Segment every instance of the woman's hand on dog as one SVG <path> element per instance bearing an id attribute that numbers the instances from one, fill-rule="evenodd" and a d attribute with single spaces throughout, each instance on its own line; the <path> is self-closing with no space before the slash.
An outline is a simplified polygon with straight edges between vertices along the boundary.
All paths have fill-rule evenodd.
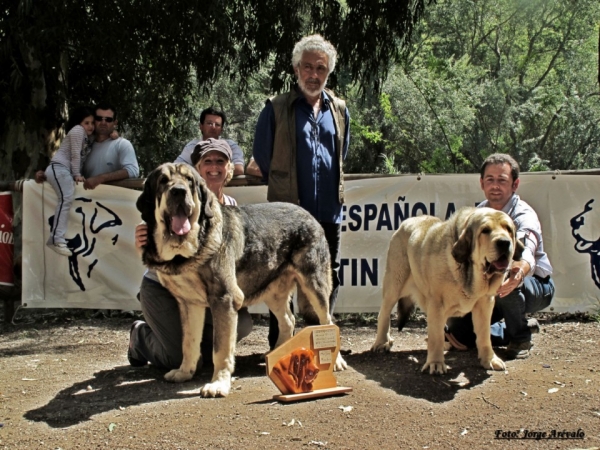
<path id="1" fill-rule="evenodd" d="M 138 225 L 137 224 L 135 231 L 135 242 L 136 248 L 141 249 L 147 244 L 148 238 L 147 232 L 148 228 L 146 223 L 142 223 Z"/>

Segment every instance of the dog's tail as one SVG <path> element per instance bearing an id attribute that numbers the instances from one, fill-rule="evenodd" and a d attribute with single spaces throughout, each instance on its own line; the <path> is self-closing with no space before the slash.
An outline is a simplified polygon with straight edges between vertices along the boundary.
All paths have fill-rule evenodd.
<path id="1" fill-rule="evenodd" d="M 414 310 L 415 306 L 412 300 L 408 297 L 403 297 L 399 299 L 397 306 L 398 316 L 398 330 L 401 331 L 410 317 Z"/>

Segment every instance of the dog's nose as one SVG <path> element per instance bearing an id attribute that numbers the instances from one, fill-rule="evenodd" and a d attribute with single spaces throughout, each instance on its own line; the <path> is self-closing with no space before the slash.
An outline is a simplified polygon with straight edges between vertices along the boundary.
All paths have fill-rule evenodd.
<path id="1" fill-rule="evenodd" d="M 496 247 L 500 252 L 505 253 L 510 249 L 511 244 L 511 240 L 506 238 L 498 238 L 495 243 Z"/>
<path id="2" fill-rule="evenodd" d="M 170 195 L 174 197 L 185 197 L 187 190 L 185 187 L 181 186 L 173 186 L 170 190 Z"/>

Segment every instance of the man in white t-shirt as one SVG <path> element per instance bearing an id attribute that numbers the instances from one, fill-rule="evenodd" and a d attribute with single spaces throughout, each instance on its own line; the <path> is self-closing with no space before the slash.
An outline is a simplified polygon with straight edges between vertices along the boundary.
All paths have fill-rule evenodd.
<path id="1" fill-rule="evenodd" d="M 123 138 L 111 139 L 110 135 L 114 131 L 117 124 L 117 113 L 114 107 L 106 103 L 101 103 L 95 107 L 95 139 L 90 153 L 86 159 L 82 168 L 82 173 L 85 178 L 84 189 L 95 189 L 99 184 L 131 178 L 139 177 L 139 167 L 135 152 L 131 142 Z"/>
<path id="2" fill-rule="evenodd" d="M 139 174 L 139 167 L 136 155 L 131 142 L 126 139 L 119 137 L 114 140 L 111 136 L 118 124 L 116 108 L 108 103 L 100 103 L 95 108 L 94 120 L 95 128 L 92 150 L 87 157 L 81 169 L 81 173 L 85 179 L 83 185 L 85 189 L 95 189 L 99 184 L 131 178 L 137 178 Z M 45 172 L 40 170 L 35 173 L 35 181 L 41 183 L 46 180 Z"/>
<path id="3" fill-rule="evenodd" d="M 224 112 L 217 110 L 213 107 L 209 107 L 201 112 L 199 127 L 202 137 L 201 139 L 195 139 L 186 144 L 181 153 L 174 162 L 179 163 L 186 163 L 191 165 L 191 155 L 194 149 L 199 142 L 208 140 L 209 138 L 220 139 L 224 127 L 226 122 L 226 117 Z M 234 164 L 234 176 L 244 174 L 244 155 L 242 150 L 237 143 L 229 139 L 225 139 L 231 148 L 233 156 L 232 161 Z"/>

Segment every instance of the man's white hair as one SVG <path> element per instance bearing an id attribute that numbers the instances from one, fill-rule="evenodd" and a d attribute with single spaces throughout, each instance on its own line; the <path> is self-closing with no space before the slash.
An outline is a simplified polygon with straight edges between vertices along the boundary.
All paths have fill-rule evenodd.
<path id="1" fill-rule="evenodd" d="M 303 38 L 298 42 L 296 44 L 293 50 L 292 57 L 292 65 L 294 68 L 298 66 L 304 52 L 318 52 L 325 53 L 328 58 L 328 74 L 333 73 L 336 63 L 337 55 L 337 51 L 330 42 L 325 40 L 321 35 L 315 34 Z"/>

